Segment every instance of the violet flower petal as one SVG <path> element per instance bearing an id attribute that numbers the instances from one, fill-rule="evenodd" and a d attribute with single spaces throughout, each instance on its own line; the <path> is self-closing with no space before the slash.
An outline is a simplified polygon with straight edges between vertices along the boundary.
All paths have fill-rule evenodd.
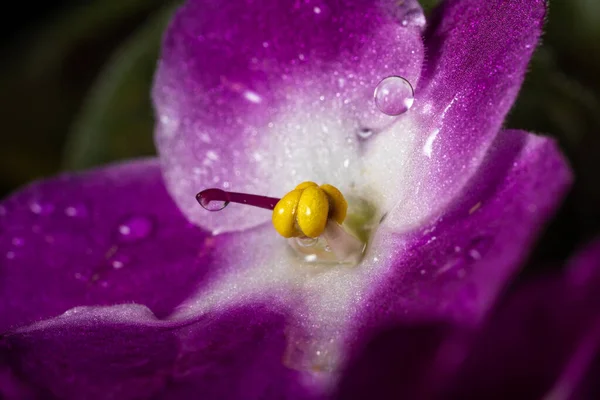
<path id="1" fill-rule="evenodd" d="M 459 399 L 483 398 L 488 399 L 596 399 L 600 387 L 597 380 L 597 372 L 600 365 L 600 299 L 597 288 L 600 283 L 600 240 L 575 256 L 566 273 L 522 284 L 515 292 L 511 292 L 488 317 L 481 330 L 470 331 L 441 323 L 419 323 L 408 326 L 397 326 L 378 335 L 358 353 L 342 379 L 338 395 L 339 399 L 358 399 L 367 395 L 392 398 L 397 397 Z"/>
<path id="2" fill-rule="evenodd" d="M 136 305 L 124 305 L 102 308 L 75 308 L 59 317 L 41 322 L 1 336 L 1 355 L 10 361 L 13 371 L 30 387 L 38 389 L 38 398 L 85 399 L 117 398 L 121 399 L 148 398 L 163 388 L 170 374 L 178 353 L 178 340 L 168 327 L 160 327 L 158 322 L 147 308 Z"/>
<path id="3" fill-rule="evenodd" d="M 476 325 L 493 303 L 498 292 L 515 273 L 543 224 L 556 209 L 572 180 L 571 174 L 554 140 L 518 131 L 506 130 L 499 133 L 476 174 L 467 184 L 460 195 L 446 210 L 441 218 L 413 233 L 412 239 L 399 235 L 395 235 L 395 249 L 383 256 L 391 260 L 390 273 L 374 291 L 371 301 L 367 301 L 366 318 L 385 319 L 393 315 L 397 317 L 428 318 L 437 317 Z"/>
<path id="4" fill-rule="evenodd" d="M 396 120 L 375 109 L 372 95 L 378 83 L 388 76 L 401 75 L 417 86 L 423 58 L 421 32 L 424 22 L 422 10 L 416 1 L 366 0 L 304 2 L 288 0 L 262 0 L 201 1 L 191 0 L 176 13 L 166 35 L 153 93 L 154 102 L 159 121 L 156 132 L 157 147 L 161 156 L 167 187 L 180 208 L 190 220 L 214 233 L 245 229 L 270 220 L 270 215 L 262 210 L 233 205 L 219 215 L 199 210 L 193 196 L 199 191 L 208 187 L 280 197 L 304 180 L 317 180 L 334 184 L 342 190 L 349 189 L 360 174 L 358 132 L 361 128 L 387 125 Z"/>
<path id="5" fill-rule="evenodd" d="M 415 106 L 422 114 L 424 137 L 423 156 L 420 161 L 423 175 L 421 184 L 424 188 L 406 204 L 398 208 L 391 219 L 401 222 L 405 219 L 400 215 L 408 210 L 419 210 L 421 218 L 440 210 L 460 192 L 463 186 L 477 170 L 478 166 L 498 131 L 515 99 L 524 77 L 528 63 L 541 35 L 545 12 L 545 0 L 516 0 L 512 1 L 496 0 L 447 0 L 436 9 L 425 34 L 426 61 L 420 82 L 415 94 Z M 428 207 L 416 206 L 425 203 Z"/>
<path id="6" fill-rule="evenodd" d="M 214 315 L 207 315 L 194 324 L 180 330 L 178 335 L 181 342 L 181 351 L 169 383 L 161 394 L 160 398 L 169 399 L 194 398 L 200 394 L 207 399 L 300 399 L 319 398 L 322 393 L 303 382 L 306 374 L 289 368 L 282 363 L 282 355 L 287 345 L 285 333 L 286 327 L 289 323 L 284 315 L 264 306 L 248 304 Z"/>
<path id="7" fill-rule="evenodd" d="M 461 360 L 461 354 L 467 337 L 467 332 L 454 326 L 437 322 L 415 322 L 396 325 L 375 335 L 353 359 L 343 373 L 334 398 L 340 400 L 373 398 L 382 399 L 432 399 L 438 388 L 446 383 L 454 369 Z"/>
<path id="8" fill-rule="evenodd" d="M 13 372 L 30 387 L 35 388 L 42 394 L 37 397 L 55 397 L 63 399 L 104 399 L 109 398 L 128 399 L 149 398 L 174 399 L 200 396 L 210 399 L 253 399 L 276 398 L 305 399 L 312 398 L 319 394 L 302 386 L 301 373 L 285 367 L 280 361 L 285 345 L 284 327 L 286 323 L 284 315 L 271 312 L 260 306 L 249 305 L 217 315 L 208 315 L 188 321 L 157 320 L 147 308 L 136 305 L 122 305 L 109 307 L 81 307 L 70 310 L 64 315 L 7 333 L 1 337 L 0 356 L 9 360 Z M 0 385 L 0 394 L 14 388 Z"/>
<path id="9" fill-rule="evenodd" d="M 0 290 L 3 299 L 0 303 L 0 331 L 58 315 L 75 306 L 90 305 L 106 305 L 134 302 L 148 306 L 157 316 L 165 316 L 194 291 L 210 269 L 212 248 L 220 239 L 212 238 L 186 221 L 165 190 L 158 163 L 154 159 L 109 167 L 82 174 L 59 177 L 31 184 L 0 203 Z"/>
<path id="10" fill-rule="evenodd" d="M 592 374 L 598 368 L 600 357 L 600 297 L 597 292 L 600 281 L 600 242 L 596 242 L 575 257 L 566 273 L 537 282 L 524 285 L 504 303 L 491 319 L 473 348 L 464 368 L 455 383 L 453 393 L 454 398 L 488 398 L 493 399 L 520 398 L 524 399 L 537 398 L 557 399 L 578 398 L 593 398 L 591 391 L 600 389 L 596 378 Z"/>

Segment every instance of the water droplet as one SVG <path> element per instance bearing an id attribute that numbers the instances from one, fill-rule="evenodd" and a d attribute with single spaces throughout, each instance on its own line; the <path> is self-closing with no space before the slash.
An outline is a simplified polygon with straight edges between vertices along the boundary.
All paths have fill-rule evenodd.
<path id="1" fill-rule="evenodd" d="M 414 91 L 410 83 L 404 78 L 397 76 L 392 76 L 384 79 L 376 86 L 374 93 L 374 99 L 376 107 L 383 113 L 387 115 L 394 116 L 402 114 L 408 111 L 412 106 L 414 102 Z"/>
<path id="2" fill-rule="evenodd" d="M 401 24 L 406 27 L 409 26 L 415 26 L 420 28 L 424 28 L 426 24 L 426 20 L 423 12 L 419 9 L 414 9 L 407 12 L 402 19 Z"/>
<path id="3" fill-rule="evenodd" d="M 366 139 L 373 135 L 373 130 L 366 128 L 362 128 L 357 131 L 357 136 L 362 139 Z"/>
<path id="4" fill-rule="evenodd" d="M 82 218 L 87 217 L 88 213 L 88 209 L 86 205 L 82 203 L 78 203 L 67 206 L 64 210 L 65 215 L 69 216 L 70 217 L 77 217 Z"/>
<path id="5" fill-rule="evenodd" d="M 318 239 L 317 238 L 303 237 L 297 237 L 296 240 L 297 244 L 302 247 L 311 247 L 315 245 L 318 241 Z"/>
<path id="6" fill-rule="evenodd" d="M 305 256 L 305 258 L 304 258 L 306 262 L 313 262 L 317 261 L 318 257 L 316 254 L 312 254 Z"/>
<path id="7" fill-rule="evenodd" d="M 16 254 L 12 251 L 10 251 L 6 253 L 6 258 L 11 260 L 15 258 Z"/>
<path id="8" fill-rule="evenodd" d="M 19 237 L 14 237 L 11 242 L 12 242 L 13 246 L 17 247 L 21 247 L 25 244 L 25 240 L 23 238 Z"/>
<path id="9" fill-rule="evenodd" d="M 209 211 L 219 211 L 225 208 L 229 204 L 229 200 L 228 193 L 220 189 L 213 188 L 211 189 L 207 189 L 201 192 L 196 195 L 196 199 L 201 206 L 205 209 Z"/>
<path id="10" fill-rule="evenodd" d="M 327 252 L 331 252 L 332 250 L 330 246 L 328 245 L 327 244 L 324 248 L 325 251 Z"/>
<path id="11" fill-rule="evenodd" d="M 78 272 L 74 274 L 75 279 L 82 281 L 87 281 L 87 277 L 83 274 Z"/>
<path id="12" fill-rule="evenodd" d="M 5 216 L 7 213 L 7 211 L 5 207 L 1 205 L 0 206 L 0 216 Z"/>
<path id="13" fill-rule="evenodd" d="M 141 215 L 135 215 L 126 218 L 119 224 L 118 229 L 119 240 L 125 242 L 133 242 L 141 240 L 147 237 L 151 234 L 154 227 L 154 223 L 150 217 Z"/>
<path id="14" fill-rule="evenodd" d="M 48 215 L 52 213 L 53 213 L 54 209 L 55 208 L 53 204 L 49 203 L 45 203 L 37 201 L 32 201 L 29 205 L 30 210 L 35 214 L 40 215 Z"/>
<path id="15" fill-rule="evenodd" d="M 110 266 L 116 270 L 120 269 L 124 267 L 129 264 L 131 260 L 128 256 L 120 254 L 117 254 L 110 258 L 109 262 Z"/>
<path id="16" fill-rule="evenodd" d="M 492 243 L 491 237 L 487 236 L 479 236 L 471 240 L 466 253 L 471 259 L 476 261 L 481 259 L 487 252 Z"/>

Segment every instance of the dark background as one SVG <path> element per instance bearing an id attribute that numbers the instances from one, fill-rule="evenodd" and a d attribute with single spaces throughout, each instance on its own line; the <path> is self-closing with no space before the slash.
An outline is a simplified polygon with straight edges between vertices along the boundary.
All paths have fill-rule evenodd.
<path id="1" fill-rule="evenodd" d="M 2 61 L 0 65 L 0 104 L 2 127 L 0 138 L 0 198 L 29 181 L 55 174 L 60 171 L 82 169 L 116 160 L 155 153 L 152 138 L 153 123 L 149 92 L 162 31 L 176 2 L 164 0 L 56 0 L 39 3 L 18 2 L 0 25 Z M 543 43 L 534 56 L 526 82 L 505 126 L 547 134 L 557 139 L 575 171 L 576 182 L 557 216 L 547 227 L 531 257 L 528 272 L 562 264 L 562 260 L 600 233 L 600 64 L 600 0 L 550 0 L 550 12 Z M 428 0 L 421 3 L 428 9 L 437 1 Z"/>

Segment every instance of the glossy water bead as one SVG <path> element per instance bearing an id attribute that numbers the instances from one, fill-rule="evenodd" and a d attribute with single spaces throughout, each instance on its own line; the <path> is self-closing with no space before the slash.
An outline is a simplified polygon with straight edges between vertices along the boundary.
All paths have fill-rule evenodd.
<path id="1" fill-rule="evenodd" d="M 378 109 L 384 114 L 392 116 L 400 115 L 408 111 L 412 106 L 414 102 L 414 91 L 412 86 L 409 81 L 399 76 L 392 76 L 384 79 L 378 84 L 374 92 L 374 102 Z"/>

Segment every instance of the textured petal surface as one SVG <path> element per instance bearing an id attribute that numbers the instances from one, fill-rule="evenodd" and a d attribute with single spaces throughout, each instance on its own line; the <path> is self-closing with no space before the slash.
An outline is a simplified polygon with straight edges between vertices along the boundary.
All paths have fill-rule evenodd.
<path id="1" fill-rule="evenodd" d="M 218 242 L 186 221 L 166 192 L 157 162 L 150 160 L 115 166 L 79 175 L 58 177 L 30 185 L 0 203 L 0 292 L 3 300 L 0 304 L 0 332 L 9 328 L 58 315 L 75 306 L 86 305 L 107 305 L 130 302 L 144 304 L 159 316 L 167 314 L 193 291 L 204 277 L 210 264 L 212 246 Z"/>
<path id="2" fill-rule="evenodd" d="M 387 315 L 400 317 L 407 314 L 416 318 L 440 316 L 454 320 L 476 323 L 490 307 L 498 292 L 514 274 L 543 225 L 555 211 L 571 182 L 571 173 L 555 143 L 550 139 L 518 131 L 500 131 L 478 171 L 467 184 L 461 193 L 438 220 L 417 230 L 410 240 L 404 235 L 391 235 L 388 254 L 382 254 L 381 258 L 390 260 L 389 274 L 380 287 L 374 289 L 372 300 L 367 302 L 369 318 L 383 318 Z"/>
<path id="3" fill-rule="evenodd" d="M 250 399 L 254 400 L 283 398 L 288 399 L 309 399 L 321 394 L 319 386 L 311 386 L 309 377 L 302 373 L 288 368 L 282 362 L 282 355 L 286 346 L 285 326 L 287 322 L 283 314 L 270 311 L 265 306 L 244 305 L 214 316 L 208 315 L 187 329 L 180 330 L 181 350 L 169 384 L 160 397 L 168 399 L 194 398 L 200 394 L 207 399 Z"/>
<path id="4" fill-rule="evenodd" d="M 31 387 L 38 388 L 41 398 L 75 399 L 79 398 L 100 399 L 117 398 L 121 399 L 138 398 L 148 398 L 164 386 L 178 354 L 178 341 L 171 330 L 162 328 L 149 310 L 141 306 L 130 305 L 94 309 L 76 308 L 59 317 L 36 324 L 5 336 L 3 354 L 10 362 L 14 372 Z"/>
<path id="5" fill-rule="evenodd" d="M 397 209 L 391 218 L 397 224 L 404 223 L 407 208 L 419 214 L 410 216 L 416 221 L 437 211 L 453 199 L 476 171 L 489 146 L 492 142 L 515 99 L 524 77 L 528 63 L 540 37 L 545 14 L 545 0 L 539 0 L 447 0 L 436 10 L 425 34 L 426 60 L 423 73 L 415 94 L 415 109 L 422 118 L 422 145 L 418 147 L 420 151 L 421 183 L 413 189 L 418 193 Z"/>
<path id="6" fill-rule="evenodd" d="M 156 131 L 156 141 L 164 167 L 167 187 L 179 206 L 191 221 L 214 232 L 238 230 L 254 226 L 269 219 L 268 212 L 232 205 L 221 214 L 199 213 L 193 196 L 202 189 L 213 187 L 280 197 L 304 180 L 312 180 L 335 185 L 344 190 L 351 188 L 360 177 L 363 166 L 360 162 L 361 146 L 357 133 L 362 129 L 374 129 L 389 125 L 394 119 L 377 111 L 373 103 L 373 93 L 378 83 L 387 76 L 402 75 L 416 86 L 421 69 L 423 50 L 420 34 L 425 22 L 421 8 L 415 0 L 400 1 L 388 0 L 314 1 L 274 0 L 263 1 L 237 0 L 227 2 L 190 0 L 176 15 L 166 35 L 154 89 L 154 103 L 160 122 Z M 403 160 L 396 151 L 391 168 L 386 169 L 379 188 L 385 191 L 384 181 L 397 176 Z"/>
<path id="7" fill-rule="evenodd" d="M 315 395 L 303 387 L 300 373 L 284 367 L 280 361 L 285 339 L 282 315 L 266 311 L 263 307 L 250 305 L 218 315 L 207 315 L 192 322 L 160 321 L 145 307 L 134 305 L 108 307 L 87 307 L 75 308 L 60 316 L 7 334 L 1 341 L 0 356 L 9 361 L 12 368 L 12 378 L 18 376 L 20 380 L 0 381 L 13 386 L 0 386 L 0 393 L 18 393 L 14 382 L 26 382 L 29 388 L 36 388 L 31 398 L 92 399 L 134 399 L 147 398 L 174 399 L 202 397 L 208 399 L 263 399 L 268 398 L 309 399 Z"/>

